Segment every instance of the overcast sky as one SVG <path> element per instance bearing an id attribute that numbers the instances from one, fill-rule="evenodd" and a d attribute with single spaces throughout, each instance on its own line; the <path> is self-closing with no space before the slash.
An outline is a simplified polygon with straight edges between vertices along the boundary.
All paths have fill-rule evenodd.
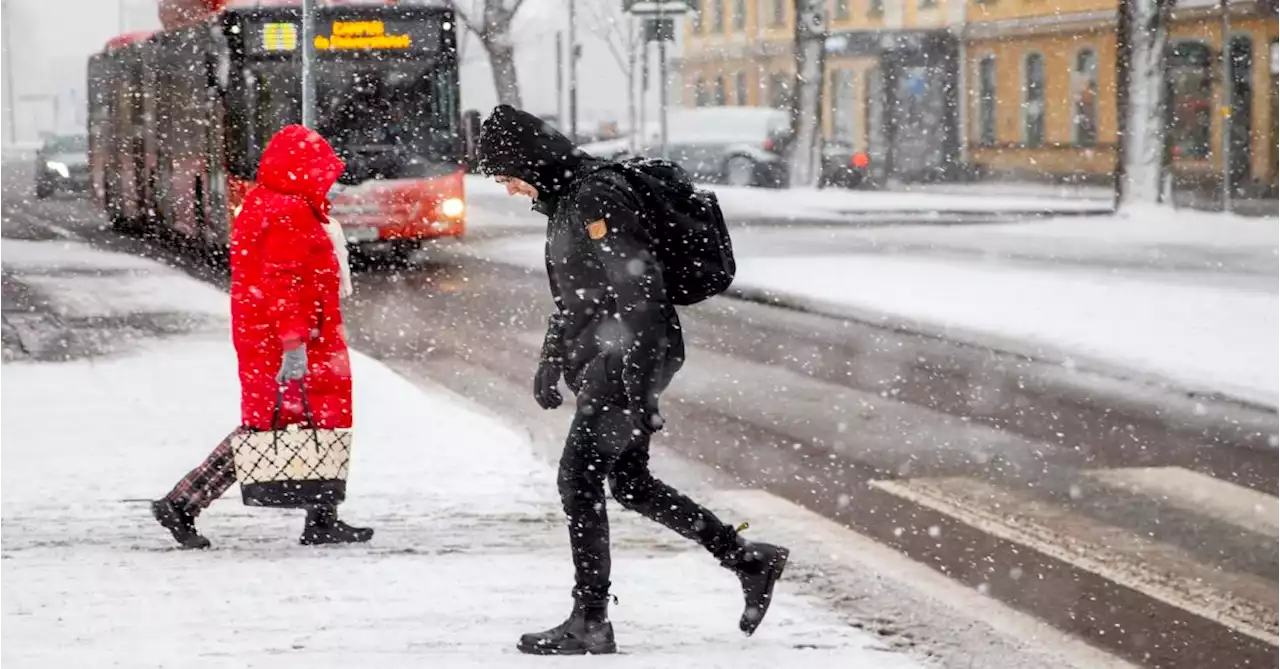
<path id="1" fill-rule="evenodd" d="M 154 0 L 3 0 L 12 56 L 18 139 L 34 139 L 39 130 L 53 130 L 55 121 L 53 96 L 57 96 L 58 120 L 64 130 L 83 126 L 85 61 L 111 37 L 123 31 L 159 28 Z M 577 0 L 578 36 L 584 52 L 579 67 L 579 123 L 588 126 L 596 121 L 614 119 L 625 124 L 627 116 L 626 74 L 611 53 L 604 36 L 611 33 L 610 26 L 622 16 L 617 0 Z M 567 26 L 567 0 L 526 0 L 518 19 L 519 29 L 514 33 L 518 72 L 526 109 L 539 113 L 555 114 L 555 32 Z M 463 46 L 462 93 L 464 108 L 490 109 L 496 100 L 488 64 L 477 42 L 469 38 Z M 656 107 L 657 87 L 650 90 L 650 109 Z M 461 0 L 462 7 L 468 7 L 472 0 Z M 10 84 L 6 75 L 3 84 L 6 90 Z"/>

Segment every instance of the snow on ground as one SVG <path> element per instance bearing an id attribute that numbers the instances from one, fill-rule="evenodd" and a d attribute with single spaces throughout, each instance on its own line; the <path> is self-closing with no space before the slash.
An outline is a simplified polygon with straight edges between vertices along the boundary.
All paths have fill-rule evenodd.
<path id="1" fill-rule="evenodd" d="M 235 487 L 199 520 L 215 547 L 207 552 L 180 552 L 150 517 L 146 500 L 161 495 L 235 424 L 238 412 L 234 356 L 224 322 L 197 334 L 157 341 L 129 354 L 67 363 L 5 363 L 2 403 L 3 663 L 20 666 L 383 667 L 506 667 L 566 665 L 574 660 L 523 657 L 513 648 L 520 633 L 556 624 L 568 611 L 571 570 L 551 466 L 535 458 L 528 440 L 442 388 L 413 384 L 367 356 L 354 354 L 356 441 L 345 518 L 378 528 L 369 545 L 318 549 L 297 545 L 302 514 L 242 507 Z M 870 634 L 844 626 L 833 613 L 784 582 L 764 627 L 748 640 L 735 630 L 741 602 L 735 579 L 695 546 L 628 513 L 615 513 L 615 625 L 624 654 L 594 661 L 606 667 L 917 667 Z M 133 264 L 77 245 L 35 245 L 4 242 L 5 271 L 55 274 L 44 262 L 77 262 L 81 270 Z M 197 311 L 218 291 L 153 263 L 146 271 L 169 282 L 169 292 L 188 292 Z M 173 309 L 168 298 L 144 305 L 131 295 L 115 308 Z M 80 304 L 55 290 L 49 297 L 70 313 Z"/>
<path id="2" fill-rule="evenodd" d="M 806 229 L 744 229 L 733 232 L 739 268 L 734 290 L 777 298 L 802 308 L 872 321 L 905 324 L 927 332 L 1120 376 L 1150 375 L 1192 390 L 1221 393 L 1274 407 L 1278 404 L 1276 339 L 1280 338 L 1276 284 L 1276 219 L 1249 219 L 1195 212 L 1159 210 L 1132 217 L 1074 217 L 1042 222 L 1003 225 L 909 226 L 854 230 Z M 540 270 L 542 238 L 530 235 L 468 245 L 464 252 Z"/>
<path id="3" fill-rule="evenodd" d="M 772 217 L 803 220 L 839 220 L 847 216 L 874 213 L 974 213 L 993 212 L 1032 213 L 1092 211 L 1110 210 L 1111 201 L 1080 198 L 969 195 L 938 193 L 799 188 L 793 189 L 764 189 L 716 185 L 710 187 L 717 195 L 726 218 L 753 218 Z"/>

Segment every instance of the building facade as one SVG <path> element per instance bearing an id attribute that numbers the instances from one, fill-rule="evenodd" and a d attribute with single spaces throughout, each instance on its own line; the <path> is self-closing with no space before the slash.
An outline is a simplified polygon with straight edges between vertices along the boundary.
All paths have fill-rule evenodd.
<path id="1" fill-rule="evenodd" d="M 878 176 L 910 180 L 955 178 L 978 174 L 1059 180 L 1106 181 L 1114 171 L 1117 134 L 1115 0 L 830 0 L 823 119 L 825 137 L 844 141 L 869 154 Z M 1179 0 L 1171 22 L 1167 80 L 1169 158 L 1176 180 L 1201 186 L 1220 179 L 1223 121 L 1229 109 L 1230 173 L 1239 191 L 1275 191 L 1277 170 L 1276 1 L 1233 0 L 1228 46 L 1232 64 L 1231 86 L 1222 86 L 1221 17 L 1215 0 Z M 698 10 L 685 23 L 684 55 L 679 62 L 685 105 L 787 105 L 792 81 L 793 0 L 694 0 Z"/>

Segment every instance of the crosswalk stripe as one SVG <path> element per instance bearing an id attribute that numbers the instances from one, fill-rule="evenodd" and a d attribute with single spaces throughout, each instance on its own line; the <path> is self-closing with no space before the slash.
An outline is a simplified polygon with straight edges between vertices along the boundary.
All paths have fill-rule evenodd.
<path id="1" fill-rule="evenodd" d="M 898 497 L 946 515 L 993 536 L 1025 546 L 1163 602 L 1214 621 L 1233 630 L 1274 645 L 1279 645 L 1276 584 L 1250 574 L 1223 571 L 1201 563 L 1181 548 L 1143 538 L 1127 530 L 1109 525 L 1014 490 L 999 488 L 977 480 L 959 477 L 872 481 L 871 485 Z"/>
<path id="2" fill-rule="evenodd" d="M 1141 467 L 1091 470 L 1086 474 L 1111 487 L 1143 495 L 1184 509 L 1202 514 L 1275 539 L 1280 538 L 1280 498 L 1247 488 L 1181 467 Z"/>

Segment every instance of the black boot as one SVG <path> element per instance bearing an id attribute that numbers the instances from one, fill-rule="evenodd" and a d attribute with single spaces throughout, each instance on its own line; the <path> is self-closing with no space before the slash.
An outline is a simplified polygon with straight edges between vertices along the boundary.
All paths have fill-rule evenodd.
<path id="1" fill-rule="evenodd" d="M 374 529 L 354 527 L 338 519 L 335 507 L 331 506 L 312 507 L 308 511 L 304 531 L 300 539 L 302 545 L 315 545 L 368 542 L 372 538 Z"/>
<path id="2" fill-rule="evenodd" d="M 518 650 L 525 654 L 547 655 L 614 654 L 617 650 L 612 625 L 608 618 L 607 609 L 608 603 L 607 596 L 584 596 L 575 591 L 575 601 L 572 613 L 567 620 L 555 627 L 542 632 L 523 634 L 518 644 Z"/>
<path id="3" fill-rule="evenodd" d="M 205 549 L 210 547 L 211 543 L 208 539 L 200 535 L 194 525 L 194 517 L 172 501 L 164 499 L 151 502 L 151 508 L 153 516 L 162 526 L 170 531 L 173 537 L 184 549 Z"/>
<path id="4" fill-rule="evenodd" d="M 770 606 L 774 587 L 784 571 L 789 554 L 789 549 L 764 543 L 754 543 L 738 538 L 736 547 L 721 560 L 721 564 L 735 573 L 739 579 L 744 593 L 745 607 L 739 623 L 740 630 L 749 636 L 758 628 Z"/>

